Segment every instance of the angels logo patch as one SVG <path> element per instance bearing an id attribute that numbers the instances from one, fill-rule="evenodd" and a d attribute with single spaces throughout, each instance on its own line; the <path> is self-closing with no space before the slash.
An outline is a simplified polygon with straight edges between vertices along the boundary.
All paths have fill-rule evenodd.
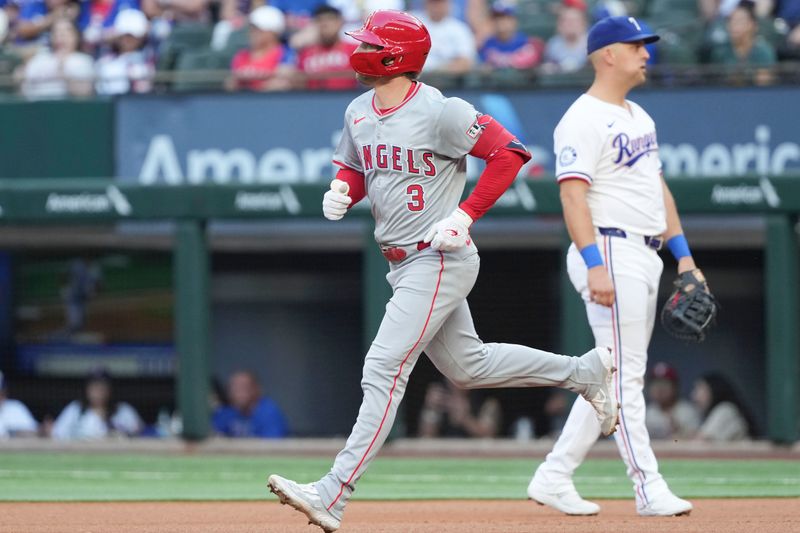
<path id="1" fill-rule="evenodd" d="M 560 166 L 568 166 L 575 162 L 577 158 L 577 152 L 573 147 L 569 146 L 565 146 L 561 151 L 558 158 Z"/>

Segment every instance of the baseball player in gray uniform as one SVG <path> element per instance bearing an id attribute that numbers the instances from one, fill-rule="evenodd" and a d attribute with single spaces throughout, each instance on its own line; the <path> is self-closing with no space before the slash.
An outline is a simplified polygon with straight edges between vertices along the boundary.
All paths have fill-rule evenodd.
<path id="1" fill-rule="evenodd" d="M 387 279 L 394 290 L 380 328 L 365 358 L 362 378 L 363 402 L 351 434 L 329 473 L 316 483 L 302 484 L 271 474 L 268 483 L 272 491 L 327 532 L 338 530 L 345 506 L 357 482 L 379 450 L 391 428 L 412 369 L 423 350 L 442 373 L 463 388 L 557 386 L 579 393 L 594 408 L 602 433 L 613 434 L 619 408 L 611 390 L 613 368 L 610 348 L 597 347 L 578 359 L 512 344 L 484 344 L 477 336 L 466 299 L 479 273 L 479 255 L 468 230 L 473 222 L 485 213 L 512 183 L 521 166 L 531 158 L 525 147 L 490 116 L 482 115 L 462 99 L 444 97 L 439 91 L 416 81 L 431 45 L 428 31 L 418 19 L 399 11 L 376 11 L 368 17 L 363 28 L 349 34 L 362 43 L 350 59 L 358 78 L 373 89 L 356 98 L 346 110 L 344 129 L 334 160 L 340 169 L 323 199 L 323 213 L 330 220 L 340 220 L 351 206 L 368 195 L 376 224 L 375 238 L 391 267 Z M 472 195 L 458 205 L 465 186 L 467 153 L 484 159 L 487 164 Z"/>
<path id="2" fill-rule="evenodd" d="M 643 29 L 634 17 L 607 17 L 593 25 L 588 36 L 588 52 L 595 71 L 595 82 L 565 113 L 554 132 L 556 171 L 566 224 L 573 242 L 566 257 L 570 280 L 585 302 L 588 319 L 597 344 L 613 346 L 616 368 L 614 393 L 620 404 L 620 430 L 614 435 L 635 492 L 637 511 L 641 516 L 665 516 L 689 514 L 693 504 L 674 495 L 659 472 L 645 423 L 644 381 L 648 346 L 655 319 L 659 281 L 664 266 L 657 252 L 664 240 L 678 262 L 678 273 L 696 270 L 673 199 L 661 173 L 655 122 L 640 106 L 626 98 L 629 91 L 646 80 L 647 45 L 660 37 Z M 571 477 L 601 433 L 589 404 L 577 397 L 555 448 L 538 468 L 528 487 L 528 497 L 571 515 L 590 515 L 599 513 L 599 505 L 579 497 Z"/>

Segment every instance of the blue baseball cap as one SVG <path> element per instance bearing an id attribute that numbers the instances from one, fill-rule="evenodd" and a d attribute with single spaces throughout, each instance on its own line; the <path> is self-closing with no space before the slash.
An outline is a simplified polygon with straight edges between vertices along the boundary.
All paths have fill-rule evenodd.
<path id="1" fill-rule="evenodd" d="M 516 12 L 514 5 L 505 1 L 501 0 L 496 0 L 491 6 L 491 11 L 492 15 L 497 16 L 514 16 Z"/>
<path id="2" fill-rule="evenodd" d="M 614 43 L 628 43 L 642 41 L 646 44 L 652 43 L 657 41 L 661 38 L 647 29 L 633 17 L 621 16 L 615 16 L 613 17 L 607 17 L 599 21 L 592 26 L 589 32 L 587 42 L 587 54 L 590 54 L 599 49 Z"/>

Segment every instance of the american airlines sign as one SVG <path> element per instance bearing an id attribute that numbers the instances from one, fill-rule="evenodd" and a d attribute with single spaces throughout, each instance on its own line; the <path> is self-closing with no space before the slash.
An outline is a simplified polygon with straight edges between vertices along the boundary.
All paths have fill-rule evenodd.
<path id="1" fill-rule="evenodd" d="M 344 111 L 355 93 L 310 93 L 128 97 L 118 100 L 116 123 L 116 173 L 119 180 L 144 184 L 194 185 L 209 184 L 292 184 L 328 182 L 335 170 L 330 162 L 341 131 Z M 667 176 L 728 177 L 800 174 L 800 143 L 791 114 L 786 112 L 800 99 L 799 88 L 754 88 L 635 92 L 630 97 L 642 105 L 656 121 L 659 154 Z M 522 172 L 529 176 L 547 176 L 553 173 L 552 130 L 580 90 L 556 92 L 494 94 L 459 92 L 452 95 L 463 97 L 504 124 L 526 144 L 535 158 Z M 471 178 L 478 176 L 481 166 L 472 160 L 468 169 Z"/>
<path id="2" fill-rule="evenodd" d="M 115 213 L 121 216 L 129 216 L 132 212 L 132 208 L 126 196 L 114 185 L 106 187 L 105 193 L 95 193 L 85 192 L 74 194 L 51 192 L 47 197 L 45 207 L 46 213 L 59 214 L 84 214 Z"/>

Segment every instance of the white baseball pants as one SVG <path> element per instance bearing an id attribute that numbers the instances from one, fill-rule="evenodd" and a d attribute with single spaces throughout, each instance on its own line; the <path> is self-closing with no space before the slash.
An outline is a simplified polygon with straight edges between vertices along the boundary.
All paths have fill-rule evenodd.
<path id="1" fill-rule="evenodd" d="M 656 251 L 634 239 L 598 235 L 597 243 L 613 281 L 616 295 L 614 306 L 610 308 L 590 302 L 587 284 L 587 270 L 581 255 L 573 243 L 567 254 L 567 266 L 570 279 L 585 302 L 588 319 L 597 345 L 613 347 L 615 358 L 615 388 L 620 407 L 620 425 L 614 436 L 621 456 L 627 468 L 627 474 L 632 482 L 638 507 L 645 505 L 654 497 L 669 490 L 659 471 L 645 424 L 646 407 L 643 392 L 648 347 L 656 317 L 658 287 L 663 265 Z M 599 423 L 589 403 L 579 396 L 573 406 L 563 430 L 552 451 L 536 472 L 536 479 L 557 491 L 573 487 L 571 477 L 601 433 Z"/>

